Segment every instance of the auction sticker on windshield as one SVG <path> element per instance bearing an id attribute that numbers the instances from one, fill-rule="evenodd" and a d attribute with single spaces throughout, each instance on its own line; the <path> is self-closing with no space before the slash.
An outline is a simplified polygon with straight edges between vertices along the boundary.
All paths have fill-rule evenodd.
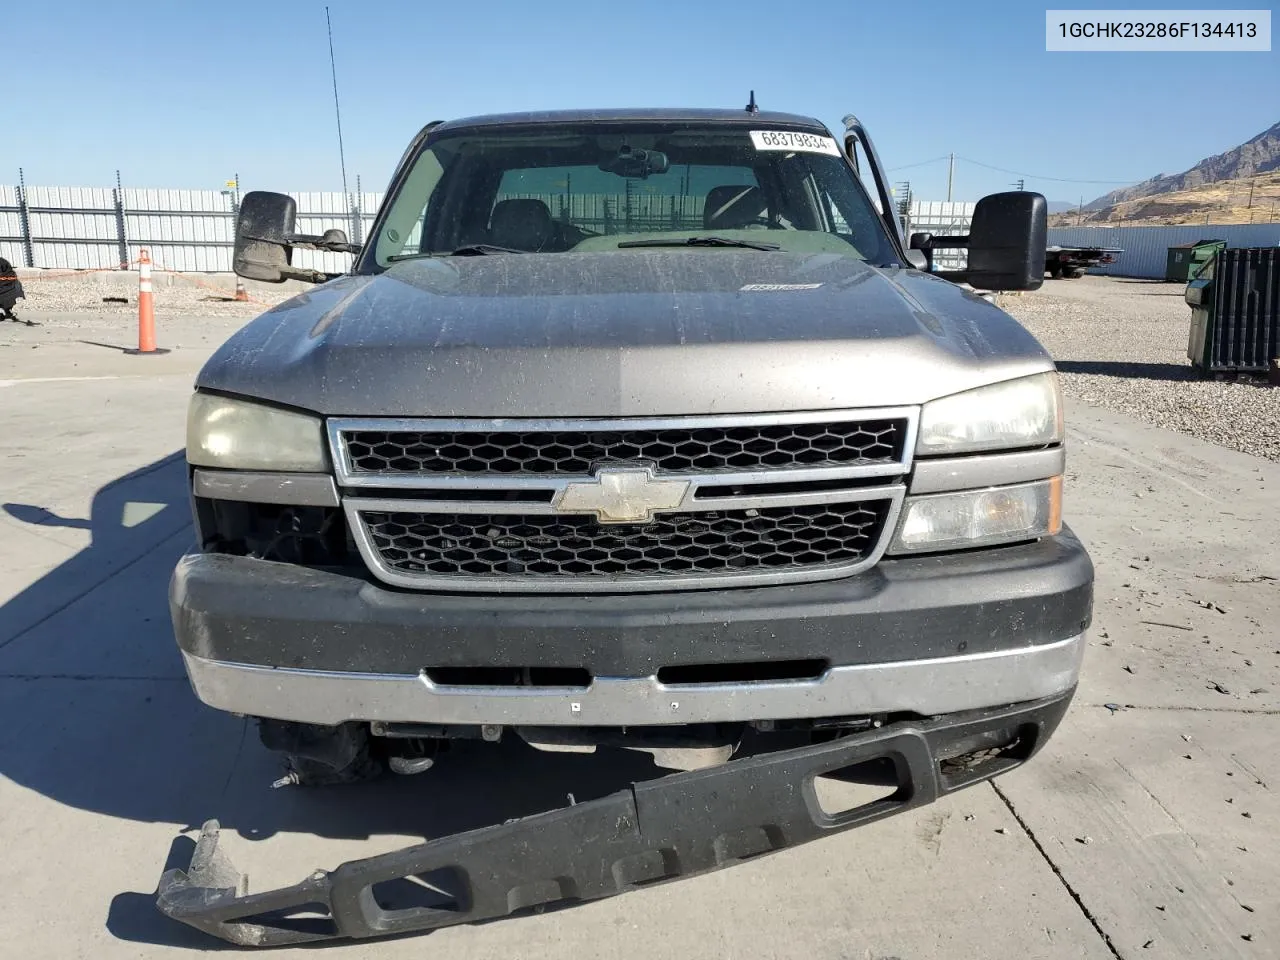
<path id="1" fill-rule="evenodd" d="M 749 134 L 757 151 L 773 150 L 811 152 L 840 156 L 841 152 L 835 140 L 829 137 L 793 131 L 762 131 L 752 130 Z"/>

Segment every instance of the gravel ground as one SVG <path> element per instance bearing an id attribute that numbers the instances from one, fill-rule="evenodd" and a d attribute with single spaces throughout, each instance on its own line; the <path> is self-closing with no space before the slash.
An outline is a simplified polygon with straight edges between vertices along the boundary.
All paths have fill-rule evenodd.
<path id="1" fill-rule="evenodd" d="M 108 315 L 137 316 L 138 277 L 135 272 L 95 271 L 78 273 L 20 274 L 27 299 L 18 302 L 17 312 L 69 313 L 87 311 Z M 281 286 L 249 283 L 249 302 L 238 302 L 233 299 L 235 280 L 231 275 L 176 274 L 156 272 L 153 276 L 154 301 L 157 318 L 198 316 L 241 317 L 248 319 L 293 295 L 301 288 L 289 283 Z M 103 297 L 124 298 L 124 303 L 104 301 Z"/>
<path id="2" fill-rule="evenodd" d="M 1183 301 L 1184 287 L 1180 284 L 1087 275 L 1077 280 L 1047 280 L 1038 292 L 1003 297 L 1001 306 L 1033 332 L 1053 355 L 1062 373 L 1063 389 L 1069 398 L 1131 415 L 1146 422 L 1251 454 L 1280 462 L 1280 389 L 1259 381 L 1244 383 L 1200 379 L 1186 358 L 1191 309 Z"/>

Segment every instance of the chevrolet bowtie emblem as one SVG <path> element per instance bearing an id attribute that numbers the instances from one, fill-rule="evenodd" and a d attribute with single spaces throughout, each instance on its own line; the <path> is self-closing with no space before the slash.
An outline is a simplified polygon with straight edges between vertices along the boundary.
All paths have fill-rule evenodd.
<path id="1" fill-rule="evenodd" d="M 654 511 L 675 509 L 682 504 L 690 485 L 689 480 L 663 480 L 655 478 L 651 468 L 604 467 L 596 471 L 594 480 L 568 483 L 553 506 L 558 512 L 594 514 L 599 523 L 639 523 L 651 521 Z"/>

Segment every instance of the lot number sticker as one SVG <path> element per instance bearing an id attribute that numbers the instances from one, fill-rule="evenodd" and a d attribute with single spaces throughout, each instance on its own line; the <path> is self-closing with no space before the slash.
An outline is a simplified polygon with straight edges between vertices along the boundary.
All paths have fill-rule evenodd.
<path id="1" fill-rule="evenodd" d="M 809 152 L 840 156 L 841 152 L 834 139 L 806 133 L 790 131 L 753 131 L 749 134 L 757 151 L 788 151 Z"/>

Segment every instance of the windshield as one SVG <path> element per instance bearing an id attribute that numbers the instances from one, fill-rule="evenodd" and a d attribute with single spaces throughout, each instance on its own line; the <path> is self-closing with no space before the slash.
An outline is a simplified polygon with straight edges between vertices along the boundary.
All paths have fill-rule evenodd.
<path id="1" fill-rule="evenodd" d="M 696 122 L 546 124 L 473 128 L 439 136 L 419 154 L 388 205 L 375 242 L 374 257 L 380 267 L 409 257 L 473 253 L 617 252 L 627 256 L 657 246 L 759 250 L 762 256 L 777 250 L 794 253 L 829 252 L 879 263 L 897 262 L 895 251 L 869 199 L 832 138 L 794 129 L 700 121 Z"/>

